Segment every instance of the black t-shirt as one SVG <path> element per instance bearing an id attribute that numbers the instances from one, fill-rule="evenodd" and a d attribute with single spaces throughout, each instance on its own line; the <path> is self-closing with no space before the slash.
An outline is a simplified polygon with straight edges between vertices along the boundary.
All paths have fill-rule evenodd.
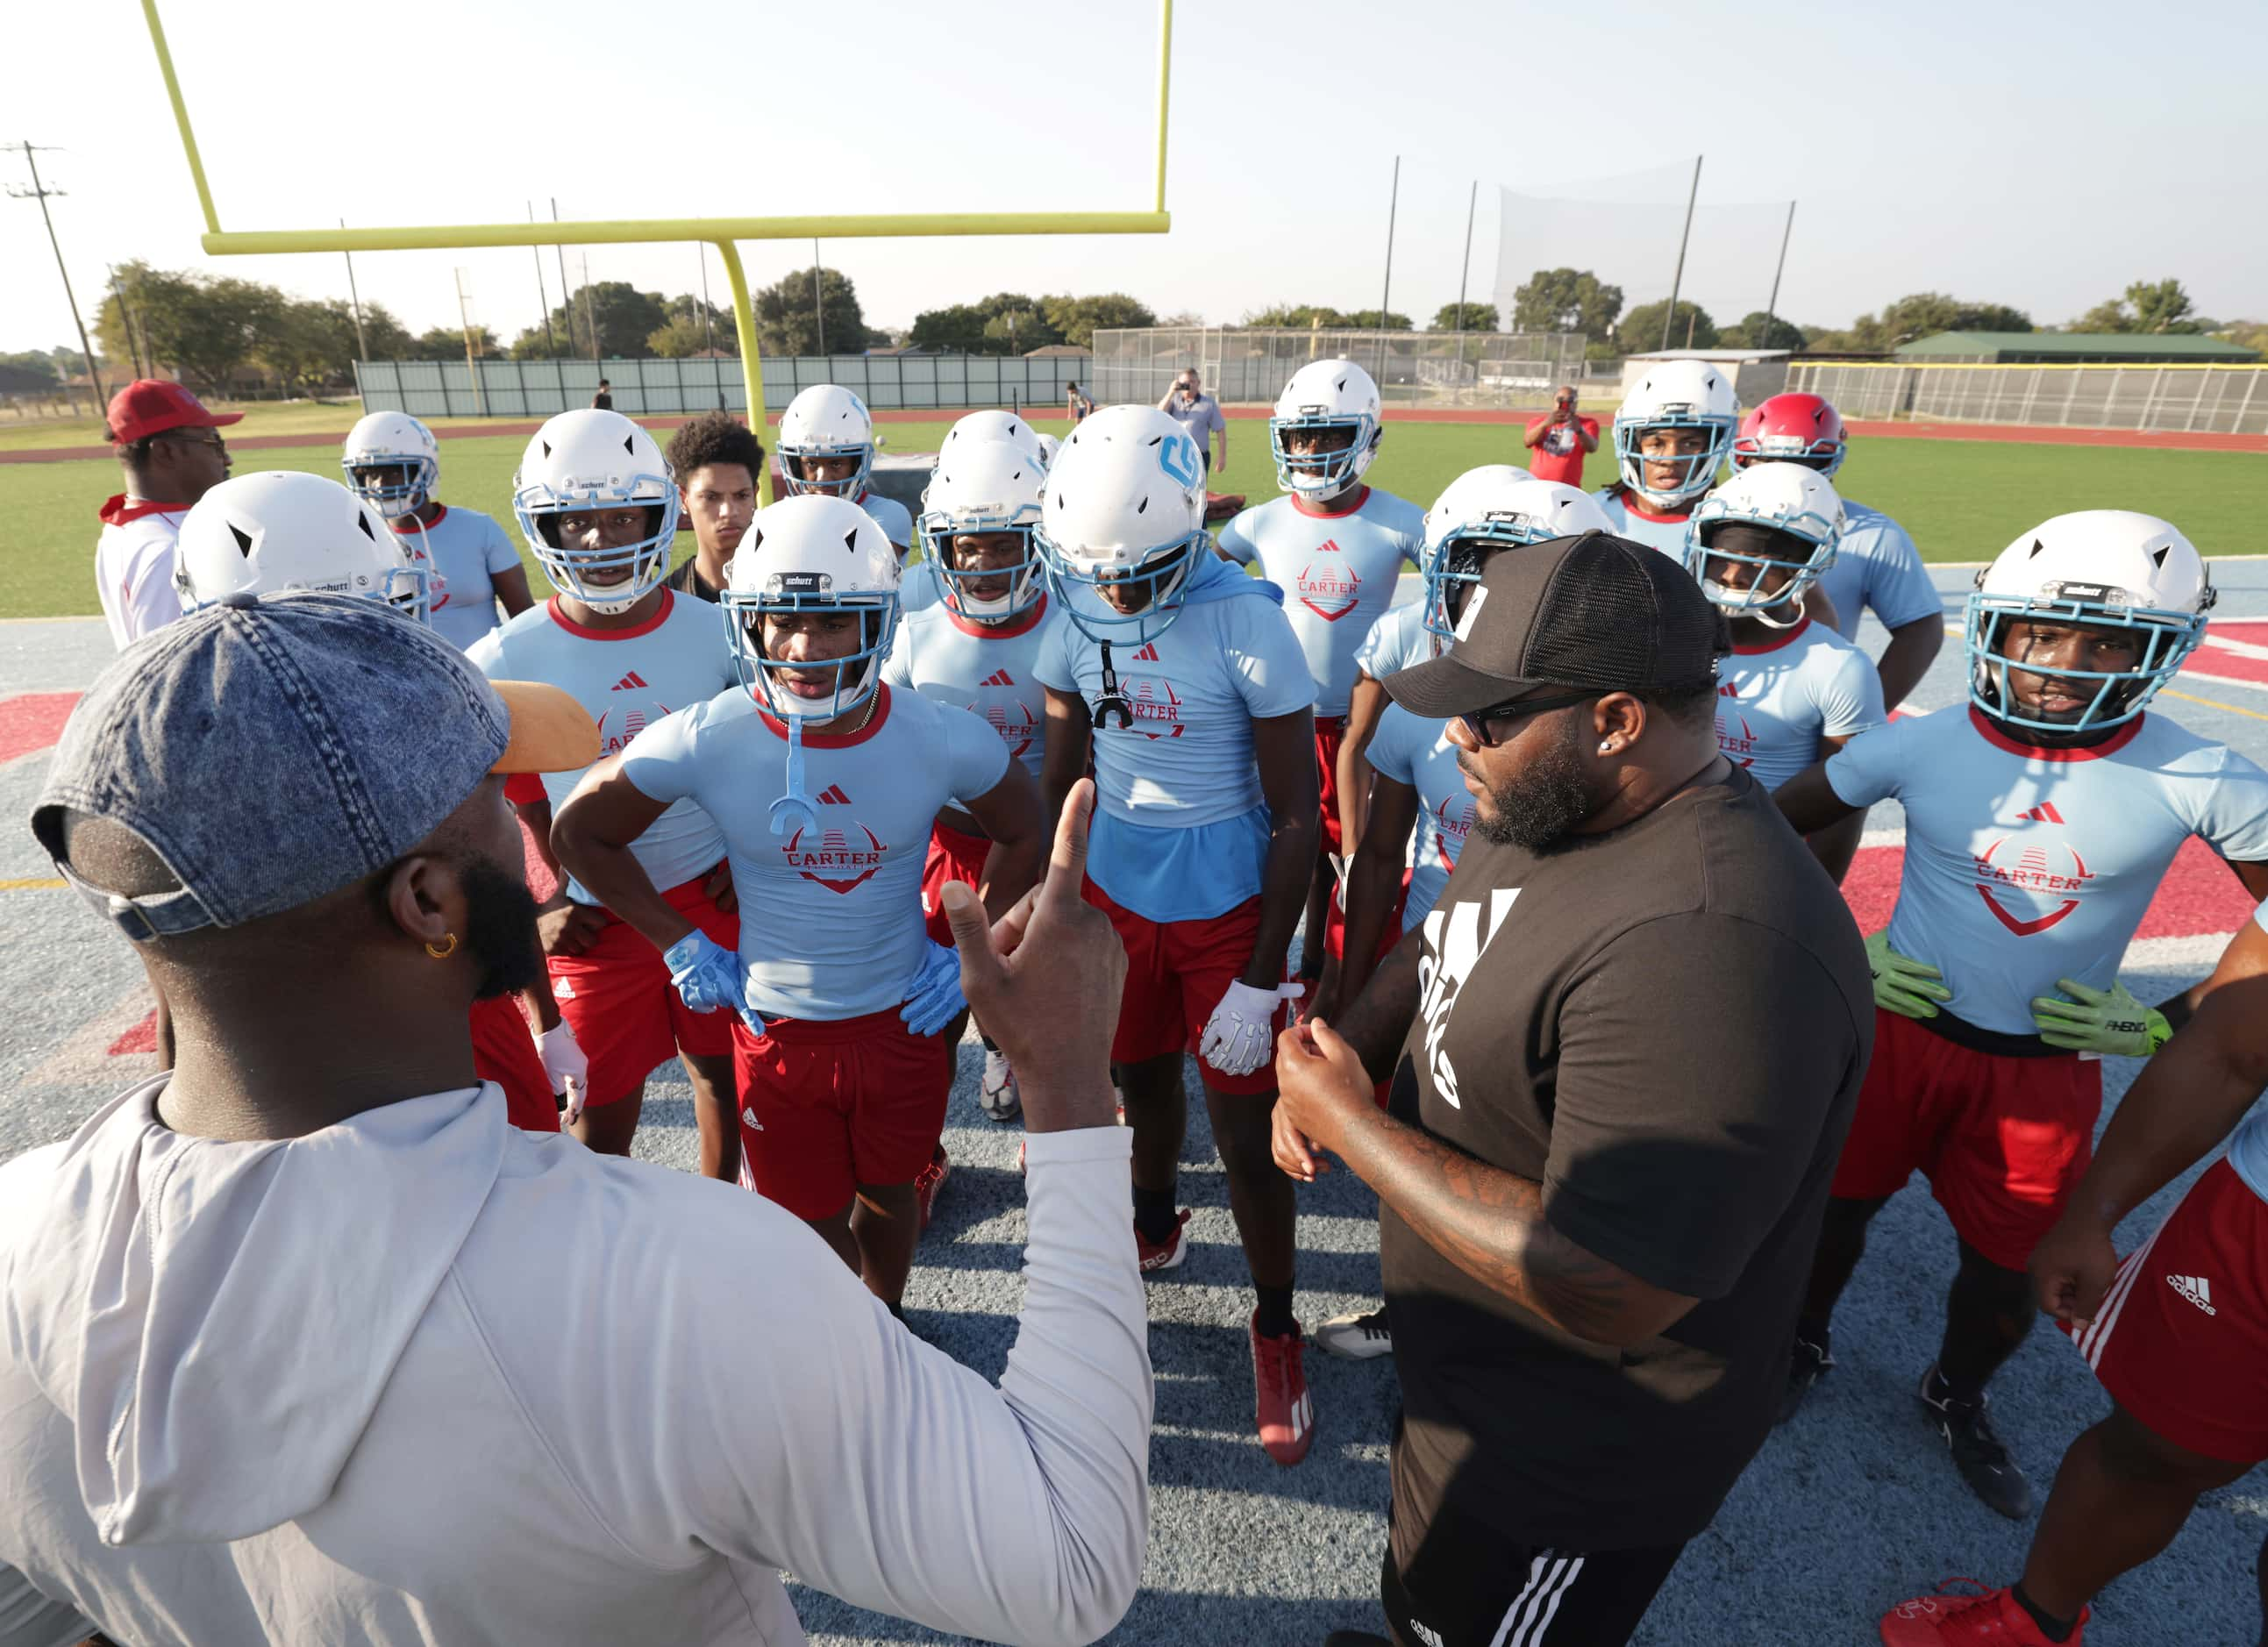
<path id="1" fill-rule="evenodd" d="M 708 583 L 699 571 L 697 555 L 681 563 L 664 579 L 665 585 L 680 593 L 713 604 L 718 604 L 721 591 Z"/>
<path id="2" fill-rule="evenodd" d="M 602 390 L 595 393 L 591 403 L 593 409 L 613 409 L 613 398 L 610 393 Z"/>
<path id="3" fill-rule="evenodd" d="M 1405 1410 L 1394 1450 L 1394 1512 L 1422 1527 L 1444 1506 L 1496 1526 L 1511 1540 L 1596 1550 L 1678 1543 L 1703 1529 L 1770 1428 L 1834 1165 L 1871 1050 L 1874 1009 L 1863 942 L 1836 887 L 1757 784 L 1737 769 L 1725 782 L 1692 789 L 1624 829 L 1541 857 L 1473 833 L 1425 926 L 1420 1004 L 1393 1082 L 1393 1114 L 1485 1162 L 1543 1185 L 1543 1217 L 1557 1232 L 1653 1285 L 1702 1300 L 1661 1336 L 1623 1350 L 1571 1336 L 1467 1275 L 1383 1209 L 1381 1254 Z"/>

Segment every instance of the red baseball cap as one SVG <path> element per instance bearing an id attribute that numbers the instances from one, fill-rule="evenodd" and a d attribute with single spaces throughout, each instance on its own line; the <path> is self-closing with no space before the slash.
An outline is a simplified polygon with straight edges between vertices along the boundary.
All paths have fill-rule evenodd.
<path id="1" fill-rule="evenodd" d="M 186 387 L 174 381 L 143 379 L 129 384 L 111 397 L 106 418 L 114 444 L 123 445 L 179 428 L 217 428 L 240 422 L 243 414 L 217 414 L 210 410 Z"/>

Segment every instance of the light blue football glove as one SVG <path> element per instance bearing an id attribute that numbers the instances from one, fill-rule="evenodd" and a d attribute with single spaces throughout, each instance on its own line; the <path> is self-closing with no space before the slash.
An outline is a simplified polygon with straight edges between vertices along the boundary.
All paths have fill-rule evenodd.
<path id="1" fill-rule="evenodd" d="M 745 978 L 740 957 L 696 929 L 662 952 L 673 982 L 688 1010 L 703 1013 L 729 1009 L 737 1011 L 755 1034 L 764 1033 L 764 1019 L 747 1003 Z"/>
<path id="2" fill-rule="evenodd" d="M 946 1027 L 967 1005 L 961 985 L 957 950 L 929 942 L 923 960 L 905 995 L 901 1018 L 915 1033 L 924 1035 L 935 1034 Z"/>

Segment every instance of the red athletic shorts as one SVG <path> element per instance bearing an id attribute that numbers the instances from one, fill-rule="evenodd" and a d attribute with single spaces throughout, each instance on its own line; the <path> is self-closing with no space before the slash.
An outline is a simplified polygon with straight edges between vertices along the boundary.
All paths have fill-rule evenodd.
<path id="1" fill-rule="evenodd" d="M 858 1187 L 909 1184 L 930 1162 L 941 1135 L 954 1072 L 953 1051 L 939 1035 L 915 1036 L 892 1008 L 835 1022 L 771 1018 L 762 1037 L 752 1035 L 736 1014 L 732 1015 L 732 1039 L 741 1110 L 742 1184 L 807 1220 L 833 1217 L 850 1203 Z"/>
<path id="2" fill-rule="evenodd" d="M 1401 880 L 1401 890 L 1394 902 L 1373 957 L 1373 967 L 1389 953 L 1403 936 L 1403 922 L 1412 871 L 1406 868 Z M 1344 902 L 1344 881 L 1335 887 L 1327 912 L 1325 933 L 1326 953 L 1335 959 L 1344 960 L 1346 915 Z"/>
<path id="3" fill-rule="evenodd" d="M 1322 827 L 1328 850 L 1342 852 L 1342 829 L 1338 809 L 1337 757 L 1344 739 L 1344 717 L 1316 715 L 1314 718 L 1314 740 L 1319 770 L 1319 798 Z"/>
<path id="4" fill-rule="evenodd" d="M 2122 1264 L 2092 1327 L 2072 1335 L 2107 1392 L 2138 1421 L 2179 1447 L 2231 1463 L 2250 1464 L 2268 1459 L 2268 1208 L 2224 1158 L 2217 1162 L 2193 1185 L 2161 1225 Z"/>
<path id="5" fill-rule="evenodd" d="M 504 1092 L 509 1122 L 519 1129 L 554 1134 L 560 1130 L 559 1108 L 525 1016 L 514 997 L 508 995 L 475 1002 L 469 1011 L 469 1024 L 476 1076 L 482 1080 L 496 1082 Z"/>
<path id="6" fill-rule="evenodd" d="M 1126 952 L 1129 963 L 1111 1051 L 1113 1063 L 1133 1063 L 1181 1051 L 1197 1055 L 1211 1014 L 1251 961 L 1261 921 L 1261 900 L 1256 895 L 1221 915 L 1198 920 L 1157 923 L 1118 905 L 1090 879 L 1085 887 L 1086 900 L 1108 915 Z M 1240 1097 L 1275 1093 L 1272 1041 L 1269 1057 L 1251 1075 L 1232 1077 L 1200 1060 L 1201 1078 L 1211 1091 Z M 1291 1004 L 1279 1002 L 1270 1034 L 1280 1033 L 1291 1019 Z"/>
<path id="7" fill-rule="evenodd" d="M 2102 1099 L 2101 1063 L 2071 1055 L 2022 1057 L 1991 1054 L 1956 1045 L 1908 1018 L 1877 1008 L 1874 1048 L 1830 1189 L 1835 1197 L 1876 1200 L 1896 1193 L 1917 1169 L 1924 1173 L 1958 1234 L 1992 1262 L 2022 1271 L 2037 1240 L 2051 1227 L 2088 1162 Z"/>
<path id="8" fill-rule="evenodd" d="M 650 1074 L 681 1050 L 697 1056 L 723 1056 L 732 1050 L 733 1012 L 695 1013 L 686 1007 L 672 984 L 659 950 L 629 924 L 611 917 L 591 947 L 579 954 L 547 957 L 554 995 L 589 1062 L 588 1108 L 621 1101 L 640 1089 Z M 703 876 L 664 891 L 664 900 L 728 951 L 738 949 L 739 917 L 720 912 L 703 891 Z"/>
<path id="9" fill-rule="evenodd" d="M 953 829 L 940 824 L 934 824 L 922 880 L 922 905 L 931 940 L 947 947 L 954 946 L 954 939 L 941 899 L 942 887 L 949 881 L 958 879 L 976 889 L 981 889 L 983 869 L 993 842 L 987 838 Z"/>

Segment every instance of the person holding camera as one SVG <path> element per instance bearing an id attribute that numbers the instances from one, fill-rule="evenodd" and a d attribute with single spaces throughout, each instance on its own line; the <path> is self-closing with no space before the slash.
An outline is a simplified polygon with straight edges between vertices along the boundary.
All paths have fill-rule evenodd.
<path id="1" fill-rule="evenodd" d="M 1578 415 L 1574 386 L 1564 384 L 1557 389 L 1554 410 L 1532 419 L 1526 428 L 1525 445 L 1532 455 L 1527 466 L 1535 478 L 1581 487 L 1585 458 L 1598 449 L 1600 427 L 1594 418 Z"/>
<path id="2" fill-rule="evenodd" d="M 1190 367 L 1179 373 L 1173 386 L 1158 407 L 1175 420 L 1197 445 L 1207 476 L 1216 468 L 1225 469 L 1229 455 L 1226 420 L 1217 400 L 1202 390 L 1199 371 Z M 1219 452 L 1214 452 L 1212 440 L 1218 435 Z"/>

